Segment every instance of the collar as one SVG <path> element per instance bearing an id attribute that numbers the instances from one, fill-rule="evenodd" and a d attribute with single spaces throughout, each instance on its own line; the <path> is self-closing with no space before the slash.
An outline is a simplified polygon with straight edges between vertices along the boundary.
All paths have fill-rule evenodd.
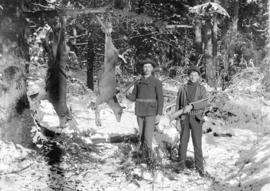
<path id="1" fill-rule="evenodd" d="M 193 83 L 193 82 L 189 80 L 187 84 L 187 85 L 192 86 L 198 86 L 199 84 L 199 82 L 197 82 Z"/>
<path id="2" fill-rule="evenodd" d="M 147 78 L 141 77 L 141 78 L 139 82 L 140 83 L 149 84 L 150 82 L 150 80 L 151 82 L 154 77 L 152 75 Z"/>
<path id="3" fill-rule="evenodd" d="M 183 88 L 186 93 L 188 88 L 189 83 L 189 81 L 183 85 Z M 200 83 L 199 82 L 195 83 L 190 82 L 190 83 L 195 84 L 196 84 L 196 88 L 197 86 L 196 91 L 197 91 L 200 86 Z"/>

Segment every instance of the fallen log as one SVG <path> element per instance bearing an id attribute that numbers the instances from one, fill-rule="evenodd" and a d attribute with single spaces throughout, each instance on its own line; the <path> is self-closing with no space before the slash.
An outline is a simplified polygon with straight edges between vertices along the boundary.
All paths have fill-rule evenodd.
<path id="1" fill-rule="evenodd" d="M 213 136 L 218 137 L 232 137 L 232 134 L 230 133 L 218 133 L 214 132 L 213 135 Z"/>
<path id="2" fill-rule="evenodd" d="M 138 143 L 139 141 L 139 136 L 136 134 L 133 134 L 129 135 L 112 135 L 108 138 L 92 138 L 91 141 L 96 144 L 101 143 L 129 143 L 127 142 L 132 143 Z"/>

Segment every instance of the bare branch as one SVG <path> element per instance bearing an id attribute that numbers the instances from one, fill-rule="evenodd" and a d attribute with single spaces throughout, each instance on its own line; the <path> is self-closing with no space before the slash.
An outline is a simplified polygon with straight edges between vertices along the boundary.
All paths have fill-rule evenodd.
<path id="1" fill-rule="evenodd" d="M 138 35 L 130 37 L 128 38 L 131 39 L 141 37 L 149 36 L 154 35 L 160 34 L 162 33 L 154 32 L 152 33 L 151 33 L 143 35 Z"/>
<path id="2" fill-rule="evenodd" d="M 166 41 L 158 39 L 154 37 L 151 37 L 151 39 L 161 42 L 162 42 L 177 49 L 179 49 L 179 48 L 172 44 Z"/>
<path id="3" fill-rule="evenodd" d="M 88 33 L 83 34 L 74 36 L 67 36 L 68 39 L 73 39 L 82 37 L 88 35 Z"/>
<path id="4" fill-rule="evenodd" d="M 42 8 L 44 8 L 48 10 L 52 10 L 52 7 L 50 7 L 37 3 L 31 3 L 34 5 L 38 6 Z"/>
<path id="5" fill-rule="evenodd" d="M 168 29 L 181 28 L 193 28 L 193 26 L 187 25 L 167 25 L 166 28 Z"/>
<path id="6" fill-rule="evenodd" d="M 83 43 L 72 44 L 75 46 L 83 46 L 88 44 L 88 42 L 81 42 Z"/>
<path id="7" fill-rule="evenodd" d="M 18 170 L 10 171 L 12 172 L 1 173 L 0 175 L 14 174 L 16 174 L 25 170 L 33 165 L 35 163 L 32 163 L 23 168 Z"/>
<path id="8" fill-rule="evenodd" d="M 134 38 L 145 37 L 145 36 L 160 35 L 170 35 L 172 34 L 164 33 L 163 33 L 154 32 L 150 33 L 142 35 L 137 35 L 128 37 L 129 39 L 130 40 Z M 119 39 L 114 39 L 114 41 L 123 39 L 121 38 L 117 38 Z"/>
<path id="9" fill-rule="evenodd" d="M 101 21 L 100 17 L 96 16 L 97 19 L 103 30 L 105 31 L 105 26 L 103 22 Z"/>
<path id="10" fill-rule="evenodd" d="M 48 10 L 30 11 L 24 11 L 25 16 L 28 17 L 36 18 L 43 17 L 47 17 L 64 16 L 69 16 L 74 17 L 81 14 L 93 14 L 102 13 L 106 12 L 107 7 L 103 7 L 99 8 L 93 8 L 79 9 L 75 9 L 59 8 L 52 10 Z"/>
<path id="11" fill-rule="evenodd" d="M 201 54 L 199 56 L 198 62 L 197 60 L 196 66 L 199 66 L 200 62 L 201 64 L 202 59 L 204 56 L 205 55 Z"/>
<path id="12" fill-rule="evenodd" d="M 102 13 L 106 12 L 106 11 L 108 7 L 106 6 L 107 7 L 95 8 L 77 9 L 63 9 L 63 16 L 74 16 L 72 17 L 82 14 L 93 14 Z"/>

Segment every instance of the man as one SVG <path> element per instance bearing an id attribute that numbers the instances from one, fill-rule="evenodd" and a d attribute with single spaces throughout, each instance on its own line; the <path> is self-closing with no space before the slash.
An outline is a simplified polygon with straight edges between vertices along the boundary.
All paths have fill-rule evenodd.
<path id="1" fill-rule="evenodd" d="M 206 98 L 206 91 L 204 87 L 199 83 L 200 79 L 200 71 L 198 67 L 194 66 L 191 66 L 188 72 L 189 78 L 189 82 L 179 89 L 177 96 L 176 107 L 176 111 L 180 109 L 184 108 L 184 115 L 180 116 L 179 120 L 177 124 L 181 124 L 180 143 L 179 150 L 180 166 L 179 170 L 183 170 L 185 167 L 185 163 L 188 144 L 191 130 L 191 134 L 194 148 L 195 167 L 201 176 L 204 176 L 203 158 L 202 149 L 202 125 L 204 121 L 203 119 L 204 111 L 207 105 L 208 105 L 208 101 L 203 101 L 191 104 L 191 102 L 202 100 Z"/>
<path id="2" fill-rule="evenodd" d="M 134 84 L 134 88 L 131 94 L 127 95 L 127 98 L 132 101 L 135 101 L 135 114 L 137 117 L 137 122 L 138 122 L 141 147 L 145 144 L 150 151 L 154 151 L 156 146 L 155 140 L 153 140 L 154 129 L 155 123 L 158 123 L 162 114 L 163 108 L 163 104 L 164 100 L 163 96 L 162 83 L 157 79 L 153 75 L 153 70 L 156 66 L 156 63 L 152 60 L 148 58 L 141 63 L 143 68 L 143 77 L 139 81 Z"/>

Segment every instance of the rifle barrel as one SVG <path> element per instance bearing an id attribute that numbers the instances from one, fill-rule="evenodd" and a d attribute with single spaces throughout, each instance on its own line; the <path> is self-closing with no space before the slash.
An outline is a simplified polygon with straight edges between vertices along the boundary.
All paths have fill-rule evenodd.
<path id="1" fill-rule="evenodd" d="M 184 113 L 184 109 L 179 109 L 181 110 L 178 110 L 170 115 L 169 116 L 170 121 L 174 120 L 175 119 Z M 190 104 L 194 104 L 202 102 L 207 100 L 210 98 L 206 98 L 196 101 L 190 103 Z"/>

